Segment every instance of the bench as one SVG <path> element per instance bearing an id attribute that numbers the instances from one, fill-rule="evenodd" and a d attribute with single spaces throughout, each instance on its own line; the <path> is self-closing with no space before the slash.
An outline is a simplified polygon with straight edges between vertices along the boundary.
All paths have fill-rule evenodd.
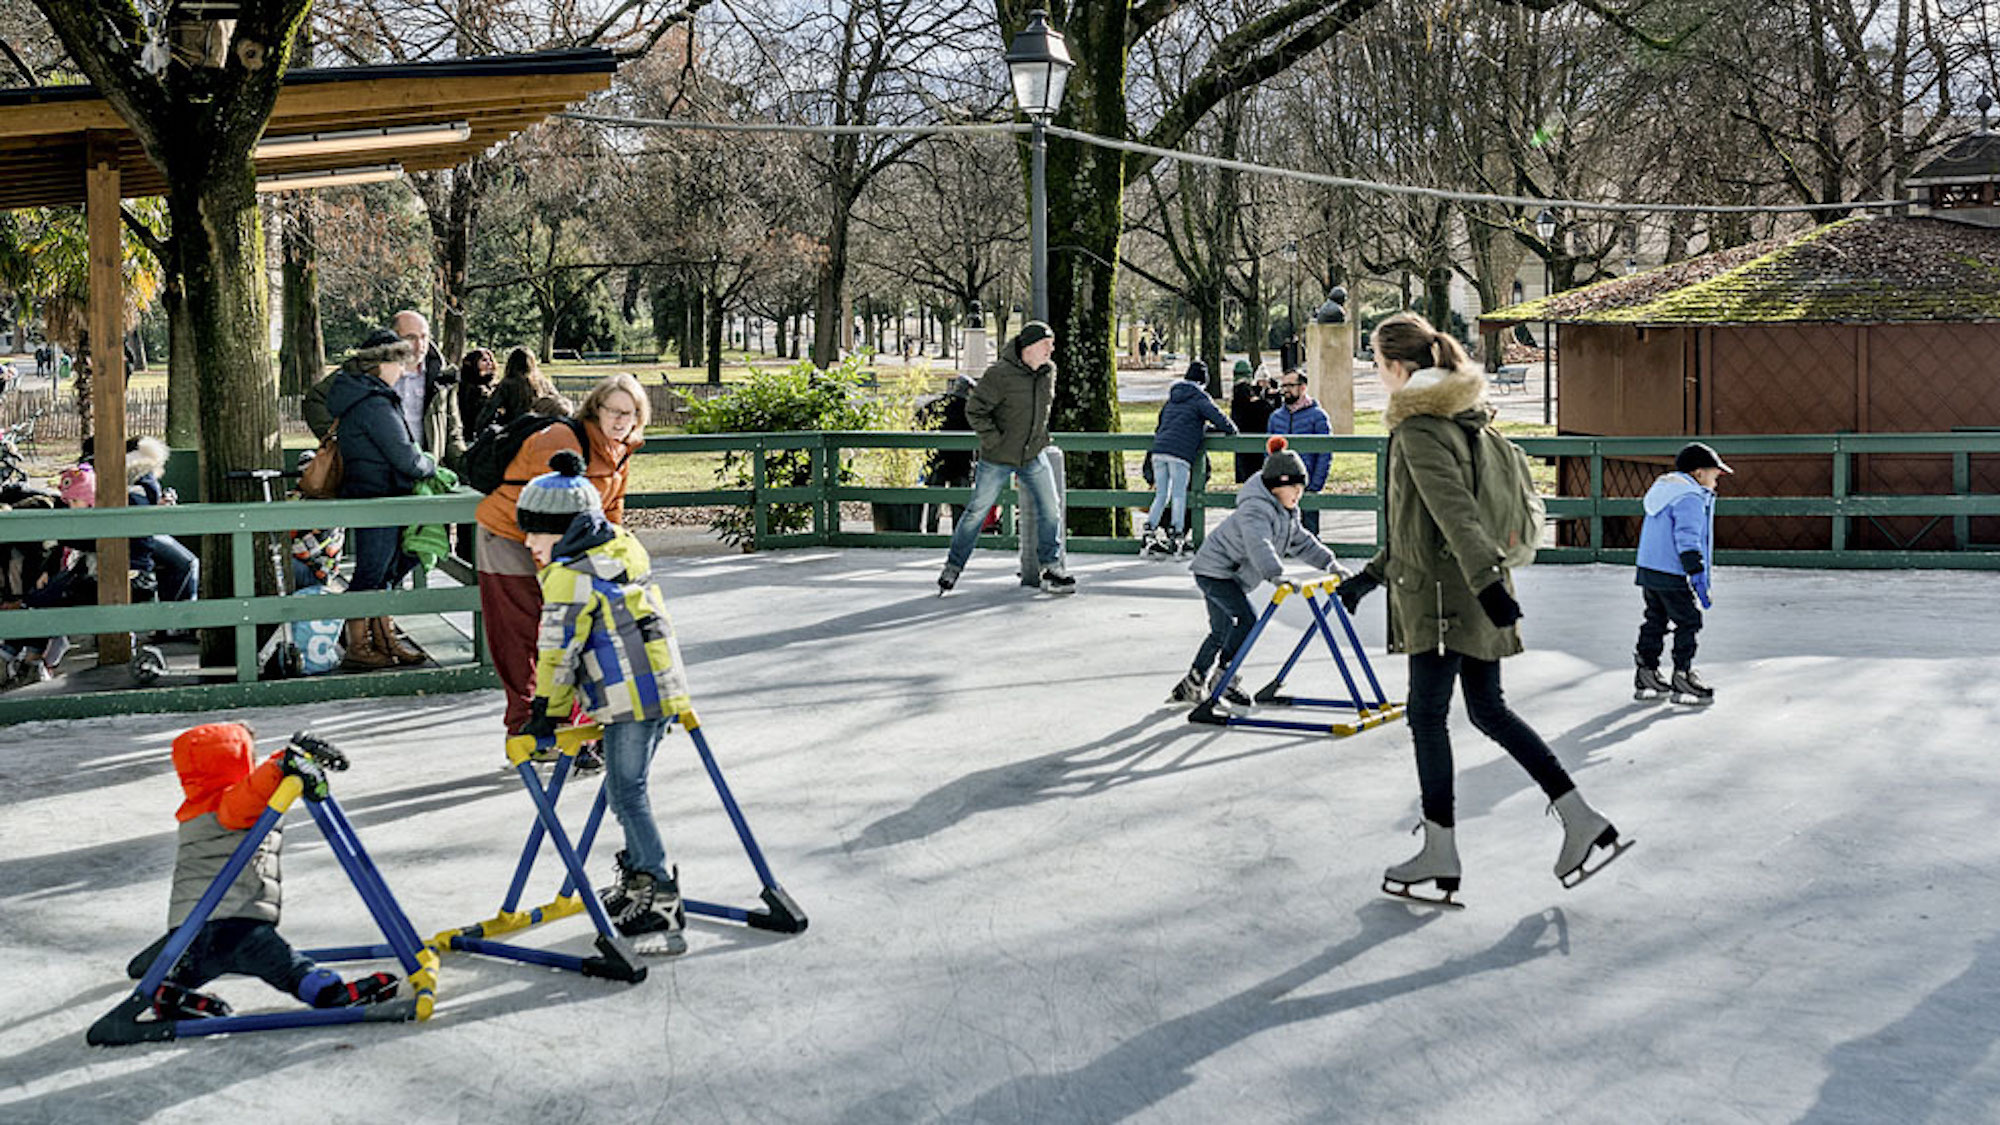
<path id="1" fill-rule="evenodd" d="M 554 348 L 551 353 L 552 361 L 577 361 L 578 353 L 575 349 L 561 348 Z"/>
<path id="2" fill-rule="evenodd" d="M 603 364 L 619 362 L 620 355 L 615 352 L 584 352 L 579 355 L 580 362 L 586 364 Z"/>
<path id="3" fill-rule="evenodd" d="M 622 352 L 618 354 L 618 362 L 625 363 L 637 363 L 650 364 L 659 362 L 659 352 Z"/>
<path id="4" fill-rule="evenodd" d="M 1519 388 L 1525 392 L 1529 367 L 1524 364 L 1510 364 L 1496 367 L 1489 376 L 1489 384 L 1504 392 L 1510 388 Z"/>

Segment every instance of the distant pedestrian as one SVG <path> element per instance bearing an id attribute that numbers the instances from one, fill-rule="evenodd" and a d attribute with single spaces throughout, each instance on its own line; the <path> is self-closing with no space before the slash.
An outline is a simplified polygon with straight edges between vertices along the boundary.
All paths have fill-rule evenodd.
<path id="1" fill-rule="evenodd" d="M 1268 433 L 1270 418 L 1281 402 L 1275 380 L 1251 371 L 1238 371 L 1235 376 L 1231 394 L 1230 417 L 1242 435 Z M 1255 452 L 1238 452 L 1234 457 L 1236 483 L 1241 484 L 1261 471 L 1265 456 Z"/>
<path id="2" fill-rule="evenodd" d="M 1168 400 L 1159 414 L 1150 454 L 1153 463 L 1156 493 L 1147 518 L 1141 553 L 1151 558 L 1185 555 L 1191 535 L 1187 516 L 1187 496 L 1196 463 L 1206 459 L 1201 447 L 1208 433 L 1234 435 L 1238 428 L 1226 417 L 1204 389 L 1209 373 L 1202 360 L 1191 361 L 1183 377 L 1170 388 Z"/>
<path id="3" fill-rule="evenodd" d="M 501 426 L 526 413 L 534 400 L 556 393 L 554 386 L 540 370 L 534 354 L 517 346 L 507 357 L 504 375 L 494 387 L 474 430 L 475 435 L 496 424 Z"/>

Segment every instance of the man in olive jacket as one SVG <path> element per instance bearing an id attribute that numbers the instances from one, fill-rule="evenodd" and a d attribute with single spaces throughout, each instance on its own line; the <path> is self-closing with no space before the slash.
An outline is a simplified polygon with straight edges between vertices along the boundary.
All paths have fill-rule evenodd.
<path id="1" fill-rule="evenodd" d="M 448 468 L 458 469 L 466 447 L 455 394 L 451 389 L 457 378 L 456 368 L 447 368 L 441 354 L 432 342 L 426 318 L 413 310 L 406 310 L 393 317 L 390 329 L 411 345 L 418 360 L 396 387 L 411 431 L 416 437 L 420 449 Z M 334 421 L 324 402 L 338 368 L 309 388 L 302 403 L 302 415 L 316 438 L 324 439 Z"/>
<path id="2" fill-rule="evenodd" d="M 1074 593 L 1075 583 L 1064 568 L 1053 471 L 1045 454 L 1049 444 L 1049 421 L 1056 375 L 1052 356 L 1055 340 L 1053 330 L 1041 321 L 1028 321 L 1017 336 L 1005 343 L 974 389 L 966 406 L 966 417 L 980 440 L 980 460 L 976 468 L 971 499 L 955 526 L 948 558 L 937 580 L 941 596 L 953 588 L 976 543 L 987 514 L 1010 478 L 1033 499 L 1041 590 L 1056 594 Z"/>

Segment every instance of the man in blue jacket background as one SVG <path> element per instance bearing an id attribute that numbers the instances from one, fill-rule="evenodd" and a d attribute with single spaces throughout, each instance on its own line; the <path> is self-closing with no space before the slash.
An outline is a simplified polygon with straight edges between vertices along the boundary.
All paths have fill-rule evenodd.
<path id="1" fill-rule="evenodd" d="M 1270 416 L 1267 433 L 1291 435 L 1331 435 L 1329 415 L 1308 395 L 1305 372 L 1294 370 L 1284 374 L 1280 383 L 1283 404 Z M 1308 471 L 1307 494 L 1317 494 L 1324 488 L 1331 467 L 1331 453 L 1300 453 Z M 1320 510 L 1300 507 L 1301 524 L 1316 537 L 1320 527 Z"/>

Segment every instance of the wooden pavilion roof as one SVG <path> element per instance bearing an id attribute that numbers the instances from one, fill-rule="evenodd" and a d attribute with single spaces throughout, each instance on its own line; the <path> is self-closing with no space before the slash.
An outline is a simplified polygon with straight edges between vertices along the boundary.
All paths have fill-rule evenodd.
<path id="1" fill-rule="evenodd" d="M 465 162 L 520 131 L 608 87 L 617 65 L 616 56 L 605 50 L 566 50 L 533 54 L 345 68 L 303 68 L 289 73 L 265 132 L 265 138 L 387 127 L 467 122 L 472 133 L 465 140 L 257 160 L 258 175 L 399 163 L 406 172 L 447 168 Z M 83 204 L 85 197 L 85 145 L 88 132 L 105 131 L 118 139 L 123 196 L 131 198 L 165 193 L 165 182 L 121 118 L 91 85 L 0 89 L 0 210 Z"/>

